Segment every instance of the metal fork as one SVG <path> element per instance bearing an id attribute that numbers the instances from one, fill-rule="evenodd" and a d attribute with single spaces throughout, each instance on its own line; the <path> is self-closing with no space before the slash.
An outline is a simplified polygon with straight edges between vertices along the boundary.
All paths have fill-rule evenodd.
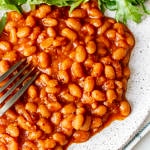
<path id="1" fill-rule="evenodd" d="M 24 93 L 27 89 L 33 82 L 37 77 L 39 75 L 39 71 L 38 71 L 28 80 L 25 83 L 18 91 L 11 96 L 12 92 L 14 92 L 17 87 L 21 86 L 21 85 L 31 74 L 36 69 L 34 68 L 30 68 L 30 66 L 26 61 L 24 58 L 23 60 L 22 60 L 18 62 L 14 65 L 5 73 L 1 76 L 0 77 L 0 83 L 6 79 L 16 71 L 16 73 L 11 77 L 10 78 L 1 88 L 0 86 L 0 93 L 4 92 L 0 98 L 0 103 L 2 106 L 0 108 L 0 116 L 1 116 L 17 101 Z M 22 66 L 20 65 L 24 65 L 18 72 L 17 71 L 18 68 Z M 12 83 L 15 82 L 15 80 L 16 82 L 16 83 L 11 86 Z M 7 89 L 10 85 L 11 87 L 8 89 Z M 6 102 L 5 104 L 5 100 L 7 100 Z M 17 79 L 18 79 L 17 82 L 16 80 Z M 23 64 L 26 63 L 25 65 Z M 19 77 L 20 76 L 22 77 Z"/>

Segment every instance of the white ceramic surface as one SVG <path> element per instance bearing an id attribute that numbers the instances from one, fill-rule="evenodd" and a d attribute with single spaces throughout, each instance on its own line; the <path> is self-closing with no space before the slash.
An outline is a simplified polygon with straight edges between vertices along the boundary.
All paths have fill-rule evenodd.
<path id="1" fill-rule="evenodd" d="M 141 126 L 148 115 L 150 110 L 150 56 L 150 17 L 146 17 L 140 24 L 136 24 L 132 22 L 128 24 L 128 25 L 130 29 L 133 33 L 135 37 L 136 41 L 136 44 L 133 50 L 130 61 L 131 76 L 128 83 L 128 89 L 126 95 L 126 96 L 130 102 L 132 107 L 132 112 L 129 117 L 122 121 L 117 121 L 113 122 L 110 126 L 106 128 L 102 131 L 94 136 L 87 142 L 80 144 L 73 144 L 67 149 L 72 150 L 119 150 L 123 149 L 123 147 L 134 135 L 138 130 L 140 126 Z M 113 14 L 109 13 L 108 13 L 110 17 Z"/>

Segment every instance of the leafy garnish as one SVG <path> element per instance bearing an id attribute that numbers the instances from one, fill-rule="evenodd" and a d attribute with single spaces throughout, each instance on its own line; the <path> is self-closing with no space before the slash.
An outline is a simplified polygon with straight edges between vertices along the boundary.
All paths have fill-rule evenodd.
<path id="1" fill-rule="evenodd" d="M 19 9 L 19 5 L 15 4 L 13 1 L 5 0 L 0 0 L 0 10 L 8 10 L 19 11 L 17 12 L 21 11 Z"/>
<path id="2" fill-rule="evenodd" d="M 142 20 L 142 16 L 145 14 L 143 13 L 150 14 L 150 12 L 146 7 L 144 4 L 144 2 L 147 0 L 97 0 L 99 1 L 101 10 L 103 10 L 103 12 L 107 9 L 114 11 L 116 11 L 116 20 L 125 23 L 128 21 L 126 20 L 131 20 L 137 23 L 141 22 Z"/>
<path id="3" fill-rule="evenodd" d="M 8 15 L 4 14 L 0 21 L 0 34 L 2 32 L 5 26 L 7 20 L 7 16 Z"/>
<path id="4" fill-rule="evenodd" d="M 136 22 L 138 23 L 142 21 L 142 16 L 145 14 L 143 13 L 150 14 L 150 10 L 149 10 L 145 7 L 144 2 L 147 0 L 97 0 L 98 2 L 99 8 L 104 12 L 106 9 L 117 12 L 116 13 L 116 20 L 125 23 L 128 21 L 126 20 L 131 20 Z M 89 0 L 0 0 L 0 10 L 10 10 L 15 11 L 22 12 L 22 6 L 23 4 L 27 4 L 31 6 L 31 8 L 36 8 L 35 6 L 40 4 L 45 3 L 49 5 L 54 5 L 60 7 L 66 6 L 70 6 L 70 12 L 72 11 L 82 3 L 84 2 L 91 1 Z M 0 29 L 4 27 L 1 27 L 1 23 L 0 25 Z M 2 21 L 5 17 L 1 19 Z"/>

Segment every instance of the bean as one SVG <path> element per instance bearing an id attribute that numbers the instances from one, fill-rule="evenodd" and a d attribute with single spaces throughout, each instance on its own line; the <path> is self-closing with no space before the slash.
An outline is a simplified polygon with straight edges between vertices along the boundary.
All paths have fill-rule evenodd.
<path id="1" fill-rule="evenodd" d="M 36 12 L 36 17 L 40 18 L 41 19 L 45 17 L 46 17 L 47 14 L 51 12 L 51 7 L 49 5 L 43 4 L 43 6 L 42 4 Z"/>
<path id="2" fill-rule="evenodd" d="M 44 133 L 48 134 L 52 133 L 52 127 L 50 123 L 47 119 L 43 118 L 40 118 L 37 122 L 37 124 Z"/>
<path id="3" fill-rule="evenodd" d="M 49 48 L 53 43 L 54 38 L 52 37 L 48 37 L 50 38 L 45 39 L 41 42 L 40 43 L 40 48 L 43 49 Z"/>
<path id="4" fill-rule="evenodd" d="M 95 18 L 91 18 L 89 21 L 93 26 L 97 28 L 101 26 L 102 25 L 102 21 L 99 19 Z"/>
<path id="5" fill-rule="evenodd" d="M 105 115 L 107 111 L 107 107 L 103 105 L 99 105 L 99 106 L 91 112 L 95 115 L 101 116 Z"/>
<path id="6" fill-rule="evenodd" d="M 56 19 L 48 17 L 43 19 L 42 18 L 42 22 L 44 26 L 48 27 L 52 27 L 57 26 L 58 23 Z"/>
<path id="7" fill-rule="evenodd" d="M 61 109 L 62 107 L 60 103 L 58 102 L 49 102 L 47 105 L 48 109 L 50 110 L 48 111 L 55 112 Z"/>
<path id="8" fill-rule="evenodd" d="M 135 42 L 135 41 L 132 35 L 130 35 L 126 38 L 126 42 L 132 47 L 134 46 Z"/>
<path id="9" fill-rule="evenodd" d="M 103 85 L 106 81 L 107 80 L 105 76 L 101 76 L 97 78 L 96 81 L 96 85 L 99 86 L 103 86 Z"/>
<path id="10" fill-rule="evenodd" d="M 121 88 L 116 88 L 117 98 L 117 100 L 122 100 L 122 98 L 124 90 Z"/>
<path id="11" fill-rule="evenodd" d="M 74 116 L 76 115 L 73 114 L 67 114 L 67 117 L 66 117 L 62 120 L 61 125 L 63 129 L 67 129 L 72 130 L 72 121 L 74 120 Z"/>
<path id="12" fill-rule="evenodd" d="M 42 150 L 47 149 L 51 149 L 55 147 L 56 146 L 56 142 L 52 139 L 46 138 L 48 139 L 42 140 L 41 139 L 37 141 L 38 145 L 37 143 L 38 146 L 38 149 Z"/>
<path id="13" fill-rule="evenodd" d="M 87 141 L 90 137 L 90 132 L 78 130 L 74 132 L 73 137 L 73 141 L 76 143 L 83 142 Z"/>
<path id="14" fill-rule="evenodd" d="M 125 42 L 127 41 L 121 40 L 117 40 L 116 42 L 115 40 L 115 45 L 118 47 L 126 49 L 130 48 L 129 47 L 129 45 Z"/>
<path id="15" fill-rule="evenodd" d="M 21 20 L 22 19 L 22 15 L 19 13 L 15 11 L 11 11 L 9 14 L 10 19 L 9 17 L 9 19 L 16 22 Z"/>
<path id="16" fill-rule="evenodd" d="M 60 146 L 56 146 L 55 149 L 56 150 L 62 150 L 64 149 Z"/>
<path id="17" fill-rule="evenodd" d="M 11 49 L 10 43 L 6 41 L 0 41 L 0 50 L 5 51 L 10 51 Z"/>
<path id="18" fill-rule="evenodd" d="M 37 105 L 36 104 L 32 102 L 28 102 L 27 104 L 26 102 L 25 109 L 27 110 L 31 113 L 36 113 L 37 109 Z"/>
<path id="19" fill-rule="evenodd" d="M 90 35 L 94 35 L 95 31 L 94 26 L 90 24 L 86 24 L 82 27 L 82 31 L 89 34 Z"/>
<path id="20" fill-rule="evenodd" d="M 53 137 L 53 139 L 61 145 L 64 145 L 68 142 L 65 136 L 66 135 L 61 134 L 63 133 L 56 133 L 58 132 L 54 133 L 52 137 Z"/>
<path id="21" fill-rule="evenodd" d="M 93 90 L 92 93 L 92 97 L 97 101 L 105 101 L 106 100 L 105 93 L 99 90 Z"/>
<path id="22" fill-rule="evenodd" d="M 107 50 L 106 49 L 99 46 L 101 44 L 98 44 L 97 47 L 97 54 L 101 56 L 102 57 L 106 56 L 107 52 Z"/>
<path id="23" fill-rule="evenodd" d="M 130 71 L 129 67 L 125 67 L 124 66 L 123 73 L 126 78 L 129 78 L 130 76 Z"/>
<path id="24" fill-rule="evenodd" d="M 66 115 L 67 114 L 74 113 L 76 110 L 76 108 L 74 104 L 72 103 L 66 105 L 62 108 L 61 112 Z"/>
<path id="25" fill-rule="evenodd" d="M 25 130 L 30 131 L 35 130 L 35 126 L 34 126 L 29 122 L 22 116 L 18 116 L 17 121 L 19 127 Z"/>
<path id="26" fill-rule="evenodd" d="M 6 129 L 6 131 L 10 136 L 14 137 L 18 137 L 19 135 L 19 128 L 18 128 L 16 123 L 12 123 L 14 124 L 9 124 Z"/>
<path id="27" fill-rule="evenodd" d="M 107 30 L 111 25 L 111 23 L 106 20 L 103 25 L 98 28 L 97 34 L 100 35 L 101 35 L 107 31 Z"/>
<path id="28" fill-rule="evenodd" d="M 106 32 L 106 36 L 110 39 L 115 39 L 116 35 L 116 31 L 112 29 L 110 29 Z"/>
<path id="29" fill-rule="evenodd" d="M 45 68 L 49 67 L 50 63 L 50 58 L 48 53 L 44 52 L 40 52 L 38 58 L 39 62 L 39 66 L 42 68 Z"/>
<path id="30" fill-rule="evenodd" d="M 64 28 L 61 33 L 61 35 L 67 38 L 72 41 L 75 41 L 77 39 L 77 35 L 74 31 L 69 28 Z"/>
<path id="31" fill-rule="evenodd" d="M 70 68 L 71 68 L 72 62 L 73 61 L 69 58 L 67 58 L 61 62 L 60 69 L 62 70 L 66 70 Z"/>
<path id="32" fill-rule="evenodd" d="M 55 38 L 57 34 L 56 33 L 55 29 L 52 27 L 48 27 L 47 29 L 47 33 L 49 37 L 54 37 Z"/>
<path id="33" fill-rule="evenodd" d="M 76 109 L 76 113 L 77 115 L 80 114 L 84 114 L 85 112 L 85 108 L 84 107 L 80 107 Z"/>
<path id="34" fill-rule="evenodd" d="M 13 150 L 18 150 L 19 148 L 18 143 L 15 139 L 15 138 L 12 137 L 7 134 L 1 134 L 1 138 L 0 136 L 1 142 L 0 143 L 1 145 L 0 146 L 1 150 L 9 150 L 13 148 Z"/>
<path id="35" fill-rule="evenodd" d="M 94 63 L 92 69 L 91 76 L 96 77 L 100 76 L 101 75 L 103 70 L 103 66 L 102 63 Z"/>
<path id="36" fill-rule="evenodd" d="M 0 73 L 1 75 L 6 72 L 9 68 L 9 64 L 8 61 L 4 60 L 1 60 L 0 63 Z"/>
<path id="37" fill-rule="evenodd" d="M 106 91 L 106 93 L 107 101 L 111 104 L 117 97 L 116 92 L 113 90 L 110 89 Z"/>
<path id="38" fill-rule="evenodd" d="M 73 18 L 68 18 L 66 22 L 67 26 L 72 29 L 76 31 L 80 31 L 81 27 L 81 24 L 77 19 Z"/>
<path id="39" fill-rule="evenodd" d="M 81 98 L 82 94 L 82 92 L 79 86 L 75 84 L 69 84 L 69 86 L 68 86 L 70 94 L 78 98 Z"/>
<path id="40" fill-rule="evenodd" d="M 36 86 L 32 85 L 28 88 L 27 94 L 28 92 L 28 96 L 34 99 L 34 98 L 38 97 L 37 88 Z"/>
<path id="41" fill-rule="evenodd" d="M 17 114 L 13 111 L 10 109 L 5 112 L 7 113 L 5 113 L 8 120 L 15 121 L 17 118 Z"/>
<path id="42" fill-rule="evenodd" d="M 47 84 L 47 86 L 52 87 L 54 87 L 58 85 L 58 81 L 54 79 L 50 79 Z"/>
<path id="43" fill-rule="evenodd" d="M 10 32 L 13 27 L 14 29 L 17 25 L 18 24 L 14 21 L 8 21 L 5 26 L 5 30 L 8 32 Z"/>
<path id="44" fill-rule="evenodd" d="M 62 46 L 66 45 L 66 38 L 61 36 L 57 36 L 53 42 L 53 46 L 55 47 Z"/>
<path id="45" fill-rule="evenodd" d="M 110 65 L 106 65 L 104 70 L 106 78 L 110 79 L 114 79 L 115 77 L 115 73 L 114 68 Z"/>
<path id="46" fill-rule="evenodd" d="M 46 149 L 53 148 L 56 146 L 56 142 L 52 139 L 46 139 L 44 142 L 44 146 Z"/>
<path id="47" fill-rule="evenodd" d="M 49 118 L 51 115 L 51 114 L 47 107 L 45 106 L 47 105 L 41 104 L 40 104 L 37 109 L 37 111 L 41 116 L 45 118 Z"/>
<path id="48" fill-rule="evenodd" d="M 8 52 L 3 55 L 3 59 L 8 61 L 11 62 L 15 62 L 16 61 L 18 57 L 16 52 L 14 51 L 10 51 Z"/>
<path id="49" fill-rule="evenodd" d="M 51 122 L 56 125 L 59 125 L 62 119 L 62 115 L 61 112 L 53 112 L 51 118 Z"/>
<path id="50" fill-rule="evenodd" d="M 91 108 L 94 109 L 96 109 L 98 106 L 98 101 L 95 101 L 95 98 L 92 104 L 91 103 Z"/>
<path id="51" fill-rule="evenodd" d="M 22 149 L 23 150 L 27 150 L 31 149 L 36 150 L 37 148 L 37 146 L 32 142 L 28 140 L 26 141 L 22 144 L 21 150 Z"/>
<path id="52" fill-rule="evenodd" d="M 80 130 L 84 131 L 88 131 L 90 129 L 91 121 L 92 120 L 91 116 L 86 116 L 85 120 L 83 124 L 80 128 Z"/>
<path id="53" fill-rule="evenodd" d="M 88 92 L 90 92 L 94 89 L 95 83 L 94 78 L 90 76 L 89 76 L 85 78 L 84 85 L 84 90 Z"/>
<path id="54" fill-rule="evenodd" d="M 89 41 L 87 44 L 86 49 L 89 54 L 94 54 L 96 51 L 96 43 L 93 41 Z"/>
<path id="55" fill-rule="evenodd" d="M 115 83 L 116 84 L 118 88 L 122 88 L 123 87 L 123 83 L 120 81 L 116 80 Z"/>
<path id="56" fill-rule="evenodd" d="M 97 18 L 98 19 L 102 17 L 103 15 L 97 8 L 93 8 L 89 10 L 88 14 L 90 18 Z"/>
<path id="57" fill-rule="evenodd" d="M 33 16 L 29 15 L 29 17 L 28 15 L 25 21 L 26 25 L 30 27 L 34 27 L 36 24 L 36 22 Z"/>
<path id="58" fill-rule="evenodd" d="M 74 10 L 69 14 L 69 17 L 76 18 L 85 18 L 87 15 L 86 11 L 82 9 L 78 8 Z"/>
<path id="59" fill-rule="evenodd" d="M 29 36 L 30 32 L 30 28 L 26 26 L 27 27 L 22 27 L 18 28 L 17 35 L 18 38 L 23 38 Z"/>
<path id="60" fill-rule="evenodd" d="M 46 84 L 47 86 L 47 84 L 50 79 L 48 75 L 43 73 L 41 75 L 40 73 L 39 79 L 42 85 L 43 83 L 44 87 Z"/>
<path id="61" fill-rule="evenodd" d="M 108 81 L 104 82 L 103 87 L 104 90 L 113 89 L 115 88 L 115 84 L 114 80 L 106 80 Z"/>
<path id="62" fill-rule="evenodd" d="M 12 28 L 10 31 L 9 37 L 9 41 L 12 43 L 17 43 L 17 39 L 18 40 L 16 32 L 17 32 L 15 28 Z"/>
<path id="63" fill-rule="evenodd" d="M 73 76 L 74 77 L 79 78 L 83 76 L 83 72 L 82 67 L 80 63 L 74 62 L 71 67 L 71 72 Z"/>
<path id="64" fill-rule="evenodd" d="M 92 105 L 95 101 L 91 95 L 90 96 L 90 92 L 84 91 L 82 98 L 81 97 L 81 101 L 83 104 L 87 104 L 90 105 L 88 104 Z"/>
<path id="65" fill-rule="evenodd" d="M 52 94 L 58 94 L 60 92 L 60 88 L 58 87 L 54 87 L 46 86 L 45 90 L 46 90 L 47 93 Z"/>
<path id="66" fill-rule="evenodd" d="M 125 100 L 124 100 L 120 102 L 120 111 L 121 115 L 126 116 L 128 116 L 130 114 L 131 110 L 130 104 Z"/>
<path id="67" fill-rule="evenodd" d="M 125 31 L 125 28 L 123 24 L 118 22 L 116 22 L 113 27 L 116 31 L 117 30 L 118 33 L 123 35 Z"/>
<path id="68" fill-rule="evenodd" d="M 108 38 L 103 35 L 101 35 L 96 38 L 96 42 L 101 43 L 107 48 L 111 47 L 110 46 L 110 42 Z"/>
<path id="69" fill-rule="evenodd" d="M 37 130 L 37 131 L 28 132 L 28 139 L 31 140 L 36 140 L 42 136 L 42 131 L 41 130 Z"/>
<path id="70" fill-rule="evenodd" d="M 61 71 L 58 71 L 58 76 L 57 77 L 60 82 L 64 84 L 68 83 L 69 81 L 69 76 L 67 72 L 68 71 L 63 70 L 59 70 Z"/>
<path id="71" fill-rule="evenodd" d="M 26 48 L 25 48 L 23 52 L 23 55 L 26 56 L 30 56 L 34 54 L 37 50 L 36 46 L 31 46 Z"/>
<path id="72" fill-rule="evenodd" d="M 68 93 L 64 92 L 61 93 L 61 98 L 68 102 L 74 102 L 75 101 L 75 97 L 72 95 Z"/>
<path id="73" fill-rule="evenodd" d="M 97 117 L 93 117 L 92 120 L 91 128 L 99 128 L 103 123 L 101 118 Z"/>
<path id="74" fill-rule="evenodd" d="M 84 65 L 87 67 L 92 68 L 94 63 L 94 61 L 92 59 L 88 58 L 84 61 Z"/>
<path id="75" fill-rule="evenodd" d="M 122 63 L 125 67 L 129 62 L 130 58 L 130 53 L 127 53 L 123 60 L 122 59 Z"/>
<path id="76" fill-rule="evenodd" d="M 90 3 L 88 2 L 84 3 L 81 3 L 81 8 L 87 11 L 90 9 Z"/>
<path id="77" fill-rule="evenodd" d="M 77 62 L 84 62 L 84 61 L 86 58 L 86 51 L 84 47 L 85 46 L 80 45 L 79 46 L 78 45 L 76 49 L 76 53 L 75 57 Z"/>
<path id="78" fill-rule="evenodd" d="M 38 37 L 40 33 L 41 32 L 40 27 L 36 26 L 37 27 L 34 27 L 32 32 L 29 36 L 30 39 L 32 40 L 36 40 Z"/>
<path id="79" fill-rule="evenodd" d="M 119 48 L 115 50 L 112 55 L 113 59 L 117 60 L 121 60 L 122 59 L 126 56 L 127 52 L 126 49 L 122 48 Z"/>
<path id="80" fill-rule="evenodd" d="M 82 114 L 77 114 L 79 115 L 76 115 L 72 123 L 72 125 L 75 130 L 79 130 L 81 127 L 84 121 L 84 118 Z"/>

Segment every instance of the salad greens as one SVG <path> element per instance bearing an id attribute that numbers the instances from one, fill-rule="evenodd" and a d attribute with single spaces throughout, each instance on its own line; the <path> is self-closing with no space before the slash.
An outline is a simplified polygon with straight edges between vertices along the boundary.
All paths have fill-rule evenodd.
<path id="1" fill-rule="evenodd" d="M 141 22 L 142 20 L 142 16 L 145 14 L 143 13 L 150 14 L 150 10 L 149 10 L 145 7 L 144 2 L 147 0 L 98 0 L 99 7 L 103 12 L 108 9 L 108 10 L 115 11 L 116 13 L 116 20 L 125 23 L 128 21 L 126 20 L 131 20 L 137 23 Z M 0 0 L 0 10 L 8 10 L 17 11 L 21 13 L 23 10 L 22 11 L 22 6 L 23 4 L 27 4 L 33 6 L 30 8 L 35 8 L 35 6 L 40 4 L 45 3 L 49 5 L 53 5 L 61 7 L 64 6 L 70 6 L 70 12 L 84 2 L 91 1 L 89 0 Z M 6 21 L 6 16 L 4 16 L 0 21 L 0 32 L 1 32 Z"/>
<path id="2" fill-rule="evenodd" d="M 150 11 L 145 7 L 144 2 L 147 0 L 98 0 L 99 2 L 99 3 L 101 10 L 105 11 L 105 9 L 110 9 L 108 10 L 116 11 L 116 20 L 125 23 L 128 21 L 126 20 L 131 20 L 137 23 L 140 23 L 142 21 L 142 17 L 144 13 L 149 14 L 150 14 Z"/>
<path id="3" fill-rule="evenodd" d="M 0 21 L 0 34 L 2 32 L 6 23 L 7 19 L 7 15 L 5 14 L 4 14 Z"/>

